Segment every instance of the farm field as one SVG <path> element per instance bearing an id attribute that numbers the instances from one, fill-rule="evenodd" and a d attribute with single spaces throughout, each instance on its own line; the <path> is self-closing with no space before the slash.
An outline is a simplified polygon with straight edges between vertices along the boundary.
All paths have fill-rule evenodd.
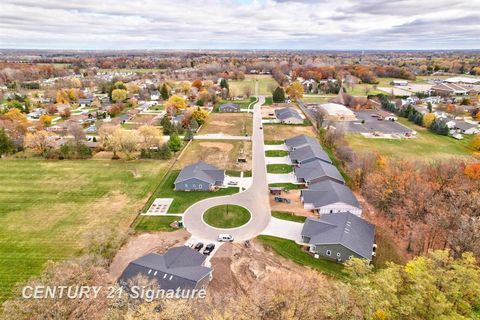
<path id="1" fill-rule="evenodd" d="M 206 123 L 202 126 L 198 134 L 215 134 L 219 133 L 227 135 L 239 136 L 249 134 L 247 135 L 252 135 L 252 119 L 253 117 L 251 113 L 241 112 L 236 113 L 211 113 L 207 119 Z"/>
<path id="2" fill-rule="evenodd" d="M 305 94 L 301 100 L 305 103 L 307 104 L 310 103 L 326 103 L 330 101 L 332 99 L 336 97 L 336 95 L 334 94 L 329 95 L 311 94 Z"/>
<path id="3" fill-rule="evenodd" d="M 457 140 L 451 137 L 437 135 L 429 131 L 425 128 L 416 125 L 400 117 L 399 122 L 416 131 L 417 131 L 417 138 L 408 140 L 378 139 L 365 138 L 359 134 L 350 134 L 346 135 L 346 139 L 353 150 L 361 152 L 366 150 L 378 152 L 380 154 L 389 157 L 401 159 L 417 160 L 419 159 L 426 160 L 445 159 L 462 156 L 468 159 L 473 159 L 473 156 L 480 157 L 480 153 L 473 150 L 469 146 L 472 136 L 464 135 L 464 140 Z"/>
<path id="4" fill-rule="evenodd" d="M 315 131 L 312 126 L 294 125 L 283 125 L 279 124 L 269 125 L 268 124 L 263 126 L 264 134 L 264 138 L 266 141 L 273 140 L 282 140 L 293 137 L 297 135 L 304 134 L 309 136 L 316 137 L 317 135 Z"/>
<path id="5" fill-rule="evenodd" d="M 56 261 L 71 257 L 87 246 L 97 233 L 117 233 L 128 228 L 149 195 L 154 189 L 160 175 L 165 172 L 168 161 L 152 161 L 132 162 L 100 160 L 62 161 L 27 160 L 4 160 L 0 169 L 0 267 L 0 302 L 8 298 L 15 284 L 41 272 L 46 262 L 50 260 Z"/>
<path id="6" fill-rule="evenodd" d="M 216 141 L 196 140 L 192 140 L 186 150 L 175 164 L 174 168 L 179 170 L 186 166 L 199 161 L 203 161 L 210 164 L 226 170 L 245 171 L 251 169 L 251 141 L 220 140 Z M 238 156 L 241 154 L 241 150 L 243 150 L 247 161 L 246 163 L 237 163 Z"/>
<path id="7" fill-rule="evenodd" d="M 250 87 L 252 94 L 256 93 L 255 92 L 255 83 L 258 79 L 259 87 L 259 95 L 271 95 L 270 86 L 278 86 L 277 82 L 269 75 L 246 75 L 245 80 L 230 80 L 229 83 L 230 89 L 233 90 L 236 95 L 243 95 L 246 87 Z"/>

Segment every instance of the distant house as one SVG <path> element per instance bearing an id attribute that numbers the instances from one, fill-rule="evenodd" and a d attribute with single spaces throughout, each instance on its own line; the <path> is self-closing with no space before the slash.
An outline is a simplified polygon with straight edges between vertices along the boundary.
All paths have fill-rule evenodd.
<path id="1" fill-rule="evenodd" d="M 349 212 L 340 212 L 321 216 L 320 219 L 308 218 L 305 222 L 301 233 L 302 241 L 310 246 L 310 252 L 323 257 L 341 262 L 346 261 L 354 257 L 359 258 L 363 258 L 371 261 L 374 254 L 374 226 L 366 221 Z"/>
<path id="2" fill-rule="evenodd" d="M 185 118 L 184 114 L 179 114 L 172 118 L 172 123 L 175 125 L 180 125 L 183 121 Z"/>
<path id="3" fill-rule="evenodd" d="M 159 91 L 153 91 L 150 95 L 150 100 L 154 101 L 158 101 L 160 99 L 160 95 L 161 96 Z"/>
<path id="4" fill-rule="evenodd" d="M 220 105 L 219 110 L 221 112 L 238 112 L 242 111 L 239 109 L 241 109 L 239 105 L 235 103 L 227 103 Z"/>
<path id="5" fill-rule="evenodd" d="M 79 106 L 82 107 L 90 106 L 92 104 L 93 100 L 93 98 L 85 98 L 83 99 L 79 99 L 78 102 Z"/>
<path id="6" fill-rule="evenodd" d="M 356 117 L 353 111 L 345 106 L 341 104 L 335 103 L 327 103 L 325 104 L 321 104 L 319 107 L 320 110 L 332 120 L 338 120 L 351 121 L 356 120 Z"/>
<path id="7" fill-rule="evenodd" d="M 348 211 L 358 216 L 361 216 L 362 212 L 361 206 L 353 193 L 346 185 L 329 179 L 312 184 L 310 184 L 307 189 L 301 190 L 301 201 L 303 202 L 305 210 L 306 209 L 314 210 L 321 214 L 327 214 L 339 212 Z"/>
<path id="8" fill-rule="evenodd" d="M 39 119 L 42 115 L 46 114 L 46 110 L 41 108 L 36 108 L 36 109 L 29 113 L 28 112 L 28 117 L 30 117 L 32 119 Z"/>
<path id="9" fill-rule="evenodd" d="M 391 81 L 390 84 L 394 86 L 406 86 L 408 85 L 408 81 L 406 80 L 395 80 L 395 79 Z"/>
<path id="10" fill-rule="evenodd" d="M 450 83 L 461 84 L 466 84 L 471 85 L 480 84 L 480 79 L 476 78 L 468 77 L 452 77 L 444 80 L 444 82 Z"/>
<path id="11" fill-rule="evenodd" d="M 454 128 L 459 132 L 465 134 L 471 135 L 472 134 L 476 134 L 480 133 L 480 128 L 478 124 L 474 124 L 463 121 L 457 121 L 455 124 Z"/>
<path id="12" fill-rule="evenodd" d="M 225 172 L 211 165 L 207 164 L 203 162 L 197 162 L 197 163 L 184 167 L 174 182 L 175 186 L 175 190 L 186 191 L 209 191 L 215 188 L 223 185 L 225 177 Z"/>
<path id="13" fill-rule="evenodd" d="M 342 176 L 336 167 L 333 165 L 320 160 L 314 160 L 294 169 L 295 175 L 299 183 L 305 183 L 308 187 L 308 185 L 312 184 L 326 180 L 332 180 L 344 184 L 345 182 Z"/>
<path id="14" fill-rule="evenodd" d="M 293 164 L 299 165 L 303 165 L 311 161 L 320 160 L 327 163 L 332 163 L 328 155 L 322 148 L 318 142 L 311 144 L 307 145 L 294 150 L 289 153 L 290 158 Z"/>
<path id="15" fill-rule="evenodd" d="M 431 88 L 431 92 L 442 96 L 453 95 L 466 95 L 471 93 L 475 91 L 473 87 L 461 84 L 451 83 L 441 83 L 436 85 Z"/>
<path id="16" fill-rule="evenodd" d="M 151 253 L 131 262 L 123 272 L 117 282 L 122 286 L 128 288 L 130 283 L 137 277 L 141 276 L 151 281 L 155 280 L 161 289 L 165 290 L 188 289 L 205 289 L 212 278 L 212 269 L 205 266 L 206 256 L 187 246 L 170 248 L 165 254 Z"/>
<path id="17" fill-rule="evenodd" d="M 303 119 L 297 111 L 291 108 L 281 108 L 283 109 L 278 109 L 274 110 L 276 118 L 282 123 L 287 124 L 303 124 L 304 120 Z"/>

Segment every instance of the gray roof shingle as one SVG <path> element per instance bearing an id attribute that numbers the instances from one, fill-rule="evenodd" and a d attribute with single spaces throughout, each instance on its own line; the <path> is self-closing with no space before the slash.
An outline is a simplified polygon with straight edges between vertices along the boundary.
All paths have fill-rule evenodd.
<path id="1" fill-rule="evenodd" d="M 204 181 L 211 184 L 215 184 L 217 182 L 223 182 L 225 177 L 224 171 L 206 163 L 200 161 L 191 165 L 187 166 L 183 168 L 178 176 L 175 181 L 175 184 L 194 178 Z"/>
<path id="2" fill-rule="evenodd" d="M 295 175 L 296 177 L 304 180 L 308 183 L 313 180 L 325 177 L 327 178 L 336 180 L 342 183 L 345 183 L 344 179 L 336 167 L 333 165 L 320 160 L 317 160 L 310 162 L 303 165 L 294 169 Z"/>
<path id="3" fill-rule="evenodd" d="M 321 216 L 320 219 L 308 218 L 305 222 L 301 234 L 306 237 L 310 238 L 309 244 L 339 244 L 351 250 L 364 258 L 371 260 L 374 241 L 374 227 L 373 225 L 349 212 L 341 212 Z"/>
<path id="4" fill-rule="evenodd" d="M 332 163 L 328 155 L 322 148 L 318 142 L 312 143 L 296 149 L 290 152 L 290 157 L 292 161 L 297 162 L 303 162 L 316 159 L 321 160 L 328 163 Z"/>
<path id="5" fill-rule="evenodd" d="M 299 135 L 288 139 L 285 139 L 285 145 L 291 149 L 296 149 L 304 146 L 318 143 L 318 141 L 314 138 L 309 136 L 303 135 Z"/>
<path id="6" fill-rule="evenodd" d="M 293 117 L 299 120 L 303 121 L 303 120 L 299 113 L 295 110 L 287 107 L 288 108 L 277 109 L 274 111 L 275 113 L 276 118 L 280 120 L 285 120 Z"/>
<path id="7" fill-rule="evenodd" d="M 303 198 L 304 203 L 312 203 L 316 209 L 328 205 L 339 202 L 342 202 L 350 205 L 354 207 L 360 208 L 360 205 L 358 201 L 351 190 L 345 185 L 335 181 L 331 180 L 326 180 L 309 185 L 308 189 L 301 190 L 301 195 Z"/>

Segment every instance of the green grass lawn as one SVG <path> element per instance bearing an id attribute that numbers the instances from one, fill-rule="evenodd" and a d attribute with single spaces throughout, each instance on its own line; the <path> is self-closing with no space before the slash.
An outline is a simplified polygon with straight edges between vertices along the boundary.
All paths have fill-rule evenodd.
<path id="1" fill-rule="evenodd" d="M 168 211 L 170 213 L 183 213 L 185 210 L 196 202 L 200 200 L 212 197 L 228 195 L 233 194 L 238 192 L 239 188 L 223 188 L 216 191 L 174 191 L 174 182 L 181 170 L 171 170 L 165 177 L 162 182 L 155 191 L 153 195 L 146 205 L 147 209 L 156 198 L 172 198 L 174 199 Z"/>
<path id="2" fill-rule="evenodd" d="M 394 158 L 414 160 L 433 160 L 463 157 L 467 159 L 471 159 L 473 155 L 479 156 L 480 152 L 476 152 L 469 146 L 472 136 L 464 135 L 464 140 L 457 140 L 451 137 L 438 135 L 431 132 L 427 129 L 414 124 L 403 118 L 399 118 L 399 122 L 416 131 L 418 138 L 405 140 L 393 139 L 373 139 L 365 138 L 358 134 L 348 134 L 346 138 L 350 146 L 356 151 L 373 151 L 385 156 Z"/>
<path id="3" fill-rule="evenodd" d="M 270 186 L 268 187 L 281 187 L 288 190 L 304 189 L 305 187 L 305 186 L 300 184 L 284 183 L 273 183 L 268 185 Z"/>
<path id="4" fill-rule="evenodd" d="M 213 112 L 219 112 L 219 106 L 223 104 L 230 103 L 238 104 L 239 105 L 241 109 L 247 109 L 249 106 L 251 104 L 257 100 L 257 98 L 255 97 L 250 97 L 250 98 L 243 100 L 234 101 L 230 100 L 221 100 L 215 104 Z"/>
<path id="5" fill-rule="evenodd" d="M 323 95 L 319 94 L 305 94 L 301 100 L 305 103 L 326 103 L 335 97 L 336 97 L 336 94 Z"/>
<path id="6" fill-rule="evenodd" d="M 273 217 L 280 219 L 296 222 L 303 223 L 306 219 L 306 217 L 302 216 L 298 216 L 296 215 L 292 212 L 276 211 L 272 211 L 271 213 Z"/>
<path id="7" fill-rule="evenodd" d="M 132 161 L 90 160 L 68 161 L 22 160 L 0 160 L 0 302 L 8 298 L 15 283 L 39 274 L 48 260 L 57 261 L 68 258 L 84 250 L 94 235 L 100 232 L 117 232 L 127 230 L 149 195 L 154 190 L 159 178 L 166 171 L 167 161 Z"/>
<path id="8" fill-rule="evenodd" d="M 234 205 L 220 205 L 209 209 L 204 213 L 203 218 L 206 223 L 214 227 L 219 228 L 233 228 L 241 226 L 245 224 L 250 220 L 251 216 L 250 212 L 245 208 L 240 206 Z"/>
<path id="9" fill-rule="evenodd" d="M 285 164 L 268 164 L 267 167 L 267 171 L 268 173 L 279 174 L 284 174 L 288 173 L 293 172 L 293 166 Z"/>
<path id="10" fill-rule="evenodd" d="M 330 276 L 341 279 L 347 279 L 346 275 L 342 272 L 344 268 L 343 265 L 326 259 L 316 259 L 311 255 L 303 250 L 301 246 L 297 244 L 293 241 L 271 236 L 260 235 L 256 238 L 267 247 L 273 249 L 278 254 L 283 257 L 291 260 L 300 265 L 313 268 L 314 269 Z"/>
<path id="11" fill-rule="evenodd" d="M 135 229 L 139 231 L 173 231 L 177 229 L 170 227 L 173 222 L 181 220 L 181 217 L 177 216 L 139 216 L 135 225 Z"/>
<path id="12" fill-rule="evenodd" d="M 265 140 L 264 143 L 266 145 L 279 145 L 284 144 L 284 141 L 282 140 Z"/>
<path id="13" fill-rule="evenodd" d="M 256 93 L 255 92 L 255 82 L 258 81 L 259 95 L 271 95 L 270 86 L 274 87 L 274 88 L 278 86 L 278 83 L 269 75 L 246 75 L 245 80 L 230 80 L 228 81 L 230 89 L 233 89 L 237 95 L 243 95 L 245 87 L 250 87 L 252 94 Z"/>
<path id="14" fill-rule="evenodd" d="M 349 87 L 346 87 L 347 93 L 354 96 L 367 96 L 365 89 L 368 88 L 369 88 L 369 92 L 368 93 L 369 95 L 373 95 L 381 93 L 385 93 L 379 90 L 375 90 L 371 84 L 356 84 L 353 88 Z"/>
<path id="15" fill-rule="evenodd" d="M 284 150 L 268 150 L 264 152 L 267 157 L 284 157 L 289 155 L 289 152 Z"/>

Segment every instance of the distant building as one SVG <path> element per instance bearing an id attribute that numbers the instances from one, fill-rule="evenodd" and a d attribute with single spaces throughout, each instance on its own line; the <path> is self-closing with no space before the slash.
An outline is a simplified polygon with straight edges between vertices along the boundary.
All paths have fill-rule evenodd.
<path id="1" fill-rule="evenodd" d="M 443 96 L 452 95 L 466 95 L 471 93 L 475 91 L 473 87 L 461 84 L 453 83 L 439 83 L 441 84 L 437 84 L 431 88 L 431 91 L 436 94 Z"/>
<path id="2" fill-rule="evenodd" d="M 275 115 L 278 120 L 282 123 L 287 124 L 303 124 L 304 120 L 297 111 L 291 108 L 283 108 L 281 109 L 276 109 L 275 111 Z"/>
<path id="3" fill-rule="evenodd" d="M 444 80 L 444 82 L 448 83 L 463 84 L 471 85 L 480 84 L 480 79 L 476 78 L 468 77 L 452 77 Z"/>
<path id="4" fill-rule="evenodd" d="M 329 120 L 341 120 L 352 121 L 356 120 L 356 117 L 353 111 L 342 104 L 334 103 L 328 103 L 324 104 L 320 104 L 319 108 L 326 116 Z"/>
<path id="5" fill-rule="evenodd" d="M 454 127 L 457 131 L 461 133 L 470 135 L 472 134 L 476 134 L 480 133 L 480 128 L 478 124 L 474 124 L 463 121 L 457 121 L 454 126 Z"/>
<path id="6" fill-rule="evenodd" d="M 187 246 L 170 248 L 165 254 L 151 253 L 131 262 L 123 272 L 118 281 L 121 286 L 128 288 L 130 282 L 140 275 L 151 281 L 155 280 L 161 289 L 165 290 L 188 289 L 205 289 L 212 278 L 212 269 L 205 266 L 206 256 Z"/>
<path id="7" fill-rule="evenodd" d="M 391 81 L 390 84 L 394 86 L 407 86 L 409 82 L 406 80 L 399 80 L 395 79 Z"/>
<path id="8" fill-rule="evenodd" d="M 159 91 L 153 91 L 150 95 L 150 100 L 154 101 L 158 101 L 160 99 L 160 95 L 161 96 Z"/>
<path id="9" fill-rule="evenodd" d="M 241 110 L 240 106 L 238 104 L 234 103 L 226 103 L 221 105 L 220 104 L 219 111 L 222 112 L 240 112 Z"/>
<path id="10" fill-rule="evenodd" d="M 353 258 L 363 258 L 371 261 L 375 251 L 374 236 L 374 226 L 366 221 L 349 212 L 340 212 L 321 216 L 320 219 L 308 218 L 305 222 L 301 233 L 302 241 L 310 246 L 310 252 L 316 254 L 325 258 L 343 262 Z"/>
<path id="11" fill-rule="evenodd" d="M 225 176 L 225 172 L 213 166 L 203 162 L 197 162 L 197 163 L 184 167 L 174 182 L 175 190 L 186 191 L 210 191 L 217 187 L 222 186 L 224 182 Z"/>

